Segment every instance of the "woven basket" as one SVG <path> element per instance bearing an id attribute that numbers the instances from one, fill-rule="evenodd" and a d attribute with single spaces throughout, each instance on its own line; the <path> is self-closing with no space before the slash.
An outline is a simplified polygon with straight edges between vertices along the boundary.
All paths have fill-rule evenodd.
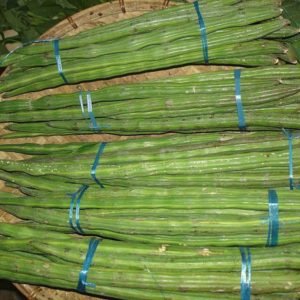
<path id="1" fill-rule="evenodd" d="M 62 21 L 42 35 L 40 39 L 57 38 L 73 35 L 99 25 L 107 24 L 134 17 L 141 15 L 149 11 L 165 8 L 177 4 L 164 0 L 148 0 L 143 1 L 129 0 L 120 0 L 98 5 L 82 11 Z M 122 83 L 136 82 L 151 79 L 155 79 L 170 76 L 192 74 L 196 72 L 207 71 L 219 69 L 227 69 L 226 67 L 214 66 L 187 66 L 189 67 L 174 68 L 162 71 L 158 71 L 148 72 L 136 75 L 125 76 L 113 79 L 103 80 L 80 84 L 80 88 L 84 90 L 92 90 L 106 86 Z M 95 142 L 119 140 L 125 139 L 128 137 L 117 136 L 106 134 L 90 134 L 92 135 L 60 136 L 8 139 L 0 139 L 0 144 L 36 143 L 40 144 L 53 143 L 61 143 L 90 141 Z M 67 299 L 78 300 L 101 299 L 97 297 L 91 297 L 72 292 L 63 291 L 23 284 L 14 284 L 29 300 L 65 300 Z M 78 91 L 79 85 L 68 85 L 60 87 L 22 95 L 22 98 L 26 98 L 34 100 L 45 95 Z M 12 159 L 16 160 L 23 159 L 29 156 L 13 153 L 8 153 L 0 152 L 0 159 Z M 0 210 L 0 222 L 17 223 L 18 219 Z M 5 183 L 0 181 L 0 190 L 18 193 L 18 191 L 5 186 Z M 9 132 L 4 130 L 5 124 L 0 124 L 0 133 Z"/>

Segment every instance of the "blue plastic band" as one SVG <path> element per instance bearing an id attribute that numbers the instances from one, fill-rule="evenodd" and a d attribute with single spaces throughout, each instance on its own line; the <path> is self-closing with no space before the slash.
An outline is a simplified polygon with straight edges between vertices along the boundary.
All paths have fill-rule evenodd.
<path id="1" fill-rule="evenodd" d="M 71 228 L 75 231 L 76 231 L 76 230 L 73 224 L 73 215 L 74 203 L 74 199 L 75 201 L 73 194 L 71 198 L 71 200 L 69 210 L 69 224 Z"/>
<path id="2" fill-rule="evenodd" d="M 98 125 L 93 112 L 89 112 L 89 116 L 91 121 L 91 129 L 98 131 L 100 130 L 99 126 Z"/>
<path id="3" fill-rule="evenodd" d="M 99 148 L 94 161 L 91 171 L 91 175 L 95 182 L 102 188 L 104 188 L 104 187 L 101 183 L 97 178 L 96 175 L 96 171 L 97 167 L 99 164 L 100 157 L 102 154 L 107 143 L 105 142 L 104 142 L 100 144 Z"/>
<path id="4" fill-rule="evenodd" d="M 300 186 L 294 184 L 293 164 L 293 139 L 294 137 L 291 131 L 284 129 L 283 128 L 283 133 L 285 134 L 288 139 L 289 157 L 289 184 L 290 190 L 299 189 L 300 189 Z M 298 138 L 300 136 L 294 136 Z"/>
<path id="5" fill-rule="evenodd" d="M 73 215 L 74 203 L 77 196 L 80 192 L 82 188 L 82 185 L 77 192 L 70 194 L 67 195 L 71 196 L 71 200 L 69 210 L 69 223 L 70 227 L 74 230 L 76 230 L 74 225 L 73 224 Z"/>
<path id="6" fill-rule="evenodd" d="M 100 242 L 100 240 L 95 238 L 92 238 L 89 243 L 89 244 L 85 260 L 83 264 L 82 269 L 79 274 L 77 289 L 79 292 L 84 293 L 86 290 L 86 286 L 87 286 L 95 288 L 97 286 L 93 283 L 89 283 L 87 282 L 87 278 L 88 272 L 92 262 L 93 257 Z"/>
<path id="7" fill-rule="evenodd" d="M 68 84 L 68 82 L 63 72 L 62 64 L 61 59 L 59 48 L 59 41 L 60 40 L 56 39 L 54 40 L 53 41 L 54 51 L 57 67 L 59 75 L 60 75 L 66 84 Z"/>
<path id="8" fill-rule="evenodd" d="M 198 18 L 198 22 L 200 29 L 201 37 L 202 49 L 205 63 L 207 64 L 209 63 L 208 50 L 207 36 L 205 23 L 203 17 L 201 13 L 200 7 L 198 1 L 194 1 L 196 2 L 193 2 Z"/>
<path id="9" fill-rule="evenodd" d="M 85 118 L 85 113 L 83 101 L 83 94 L 81 90 L 80 89 L 79 96 L 79 101 L 81 109 L 82 114 Z"/>
<path id="10" fill-rule="evenodd" d="M 243 107 L 241 94 L 240 79 L 241 75 L 241 71 L 240 69 L 236 69 L 235 71 L 234 69 L 235 87 L 235 96 L 237 109 L 238 121 L 238 126 L 240 130 L 246 130 L 246 125 Z"/>
<path id="11" fill-rule="evenodd" d="M 250 248 L 246 248 L 242 247 L 240 249 L 242 263 L 241 270 L 241 300 L 250 300 L 251 298 L 251 255 Z"/>
<path id="12" fill-rule="evenodd" d="M 90 120 L 90 128 L 96 131 L 100 131 L 101 129 L 99 125 L 97 123 L 94 113 L 93 114 L 92 101 L 91 93 L 89 90 L 86 95 L 87 109 L 87 115 L 85 112 L 83 100 L 83 95 L 82 91 L 80 91 L 79 96 L 79 101 L 83 117 L 88 117 Z"/>
<path id="13" fill-rule="evenodd" d="M 76 193 L 71 194 L 71 199 L 69 211 L 69 223 L 72 229 L 77 232 L 81 234 L 85 234 L 84 233 L 80 225 L 80 202 L 83 195 L 88 188 L 90 186 L 84 185 L 82 185 Z M 73 217 L 74 203 L 76 199 L 75 216 L 75 226 L 73 220 Z"/>
<path id="14" fill-rule="evenodd" d="M 88 91 L 87 94 L 87 102 L 88 114 L 90 118 L 91 122 L 91 129 L 96 130 L 100 130 L 100 127 L 98 125 L 93 112 L 92 109 L 92 100 L 90 91 Z"/>
<path id="15" fill-rule="evenodd" d="M 268 199 L 269 197 L 269 226 L 268 231 L 267 246 L 269 247 L 273 247 L 278 245 L 279 227 L 279 215 L 278 198 L 277 194 L 275 190 L 269 190 Z"/>
<path id="16" fill-rule="evenodd" d="M 84 233 L 80 225 L 80 202 L 82 197 L 85 192 L 89 187 L 90 186 L 84 185 L 83 184 L 82 189 L 79 194 L 76 202 L 75 219 L 77 232 L 83 234 L 85 234 Z"/>

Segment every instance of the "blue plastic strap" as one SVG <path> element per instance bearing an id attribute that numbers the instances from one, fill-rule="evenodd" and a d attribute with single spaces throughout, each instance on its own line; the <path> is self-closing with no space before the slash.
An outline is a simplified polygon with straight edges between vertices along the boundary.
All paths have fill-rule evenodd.
<path id="1" fill-rule="evenodd" d="M 91 122 L 91 129 L 98 130 L 100 130 L 100 127 L 98 125 L 93 112 L 92 107 L 92 100 L 90 91 L 88 91 L 87 94 L 87 108 L 88 112 Z"/>
<path id="2" fill-rule="evenodd" d="M 77 289 L 79 292 L 84 293 L 86 290 L 86 286 L 88 286 L 94 288 L 97 286 L 93 283 L 89 283 L 87 282 L 87 278 L 88 272 L 90 267 L 95 253 L 98 246 L 101 241 L 99 239 L 93 238 L 92 238 L 89 243 L 89 244 L 85 260 L 83 264 L 82 269 L 79 274 Z"/>
<path id="3" fill-rule="evenodd" d="M 290 190 L 299 189 L 300 189 L 300 186 L 294 184 L 293 164 L 293 140 L 294 136 L 293 135 L 291 131 L 284 129 L 283 128 L 283 133 L 285 134 L 288 139 L 289 155 L 289 184 Z M 298 135 L 294 137 L 300 137 Z"/>
<path id="4" fill-rule="evenodd" d="M 72 229 L 77 232 L 81 234 L 85 234 L 84 233 L 80 225 L 80 202 L 83 195 L 88 188 L 90 186 L 84 185 L 82 185 L 76 193 L 71 194 L 71 199 L 69 211 L 69 223 Z M 74 203 L 76 199 L 75 216 L 75 226 L 73 220 L 73 217 Z"/>
<path id="5" fill-rule="evenodd" d="M 66 84 L 68 84 L 68 82 L 63 72 L 62 64 L 61 59 L 59 48 L 59 41 L 60 40 L 57 39 L 53 40 L 53 44 L 55 57 L 58 71 L 59 75 L 60 75 Z"/>
<path id="6" fill-rule="evenodd" d="M 100 157 L 102 154 L 107 143 L 105 142 L 104 142 L 100 144 L 99 148 L 94 161 L 91 171 L 91 175 L 95 182 L 102 188 L 104 188 L 104 187 L 101 182 L 97 179 L 96 175 L 96 171 L 97 167 L 99 164 Z"/>
<path id="7" fill-rule="evenodd" d="M 277 194 L 275 190 L 269 190 L 268 199 L 269 197 L 269 226 L 268 231 L 267 246 L 269 247 L 273 247 L 278 245 L 279 227 L 279 215 L 278 198 Z"/>
<path id="8" fill-rule="evenodd" d="M 77 192 L 70 194 L 67 195 L 71 196 L 71 200 L 69 210 L 69 223 L 70 227 L 74 230 L 76 230 L 73 224 L 73 215 L 74 203 L 77 196 L 80 192 L 82 188 L 82 185 Z"/>
<path id="9" fill-rule="evenodd" d="M 85 192 L 89 187 L 90 186 L 84 185 L 83 185 L 82 189 L 79 194 L 76 202 L 75 219 L 77 232 L 83 234 L 85 234 L 84 233 L 80 225 L 80 202 L 82 197 Z"/>
<path id="10" fill-rule="evenodd" d="M 83 117 L 89 117 L 89 118 L 91 122 L 90 128 L 97 131 L 101 130 L 100 126 L 97 123 L 95 116 L 93 112 L 92 101 L 91 93 L 89 90 L 86 95 L 87 103 L 87 114 L 85 114 L 85 112 L 83 100 L 83 94 L 81 90 L 79 94 L 79 99 L 81 110 Z"/>
<path id="11" fill-rule="evenodd" d="M 241 300 L 250 300 L 251 298 L 251 255 L 250 248 L 246 248 L 242 247 L 240 249 L 242 263 L 241 270 Z"/>
<path id="12" fill-rule="evenodd" d="M 82 114 L 85 118 L 85 113 L 83 101 L 83 94 L 81 90 L 80 89 L 79 96 L 79 101 L 81 109 Z"/>
<path id="13" fill-rule="evenodd" d="M 246 125 L 243 107 L 241 94 L 240 79 L 241 75 L 241 71 L 240 69 L 236 69 L 235 71 L 234 69 L 235 87 L 235 96 L 237 109 L 238 121 L 238 126 L 240 130 L 246 130 Z"/>
<path id="14" fill-rule="evenodd" d="M 209 63 L 208 50 L 207 36 L 205 23 L 200 9 L 199 3 L 200 2 L 196 1 L 193 3 L 198 17 L 198 23 L 200 28 L 201 38 L 202 48 L 204 60 L 207 65 Z"/>

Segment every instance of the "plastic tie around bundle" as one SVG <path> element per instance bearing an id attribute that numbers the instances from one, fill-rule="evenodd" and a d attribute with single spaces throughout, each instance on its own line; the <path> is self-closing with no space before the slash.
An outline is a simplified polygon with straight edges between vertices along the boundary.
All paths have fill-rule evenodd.
<path id="1" fill-rule="evenodd" d="M 205 64 L 207 64 L 209 63 L 208 46 L 206 28 L 205 23 L 201 12 L 199 3 L 200 2 L 196 1 L 194 2 L 193 2 L 195 10 L 197 14 L 198 18 L 198 22 L 200 29 L 201 36 L 201 40 L 203 55 Z"/>
<path id="2" fill-rule="evenodd" d="M 240 69 L 236 69 L 235 71 L 234 69 L 235 87 L 235 97 L 237 110 L 238 122 L 238 126 L 240 130 L 246 130 L 246 124 L 243 106 L 241 92 L 241 86 L 240 82 L 241 76 L 241 71 Z"/>
<path id="3" fill-rule="evenodd" d="M 251 255 L 250 248 L 246 248 L 242 247 L 240 248 L 241 260 L 242 265 L 241 268 L 241 300 L 250 300 L 251 298 Z"/>
<path id="4" fill-rule="evenodd" d="M 102 188 L 104 188 L 103 184 L 100 182 L 96 176 L 96 171 L 100 161 L 100 158 L 103 153 L 104 149 L 107 144 L 106 142 L 102 142 L 99 147 L 93 164 L 91 170 L 91 175 L 94 181 Z"/>
<path id="5" fill-rule="evenodd" d="M 283 129 L 283 132 L 285 136 L 286 136 L 288 140 L 289 156 L 289 184 L 290 190 L 299 189 L 300 189 L 300 185 L 295 185 L 294 180 L 293 161 L 293 140 L 294 138 L 298 138 L 300 137 L 297 133 L 297 135 L 293 135 L 293 133 L 289 130 Z"/>
<path id="6" fill-rule="evenodd" d="M 268 231 L 267 246 L 269 247 L 273 247 L 278 245 L 279 231 L 279 213 L 278 196 L 276 191 L 274 190 L 269 190 L 268 196 L 269 202 L 269 222 Z"/>
<path id="7" fill-rule="evenodd" d="M 79 99 L 82 115 L 85 117 L 89 117 L 91 123 L 90 127 L 92 130 L 99 131 L 101 130 L 100 126 L 98 125 L 94 114 L 93 112 L 92 99 L 91 92 L 89 91 L 87 91 L 86 96 L 87 102 L 86 100 L 87 106 L 87 113 L 86 115 L 83 101 L 83 93 L 80 89 L 79 98 Z"/>
<path id="8" fill-rule="evenodd" d="M 83 263 L 82 269 L 79 274 L 77 289 L 79 292 L 84 293 L 86 292 L 86 286 L 94 288 L 97 286 L 93 283 L 91 283 L 87 282 L 87 277 L 94 255 L 101 240 L 100 240 L 96 238 L 92 238 L 89 243 L 88 249 L 87 252 L 86 257 Z"/>
<path id="9" fill-rule="evenodd" d="M 85 191 L 90 187 L 86 185 L 82 185 L 78 190 L 78 191 L 72 194 L 70 194 L 71 198 L 70 206 L 69 211 L 69 223 L 72 229 L 78 233 L 82 234 L 84 233 L 81 227 L 80 222 L 80 205 L 81 199 L 83 196 L 85 192 Z M 73 222 L 74 208 L 75 201 L 76 201 L 75 212 L 75 223 Z"/>
<path id="10" fill-rule="evenodd" d="M 56 63 L 59 75 L 60 75 L 66 84 L 68 84 L 68 81 L 65 76 L 63 70 L 61 58 L 60 54 L 59 45 L 59 39 L 54 39 L 56 40 L 53 40 L 54 53 L 56 61 Z"/>

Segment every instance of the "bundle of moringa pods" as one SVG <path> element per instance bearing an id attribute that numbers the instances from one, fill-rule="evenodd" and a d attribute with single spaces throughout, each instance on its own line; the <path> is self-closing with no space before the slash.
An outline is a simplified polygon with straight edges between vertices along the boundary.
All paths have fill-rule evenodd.
<path id="1" fill-rule="evenodd" d="M 198 247 L 176 246 L 166 244 L 152 245 L 117 241 L 64 234 L 26 225 L 0 223 L 0 255 L 6 258 L 0 260 L 0 278 L 10 279 L 15 282 L 24 282 L 39 285 L 44 285 L 57 288 L 71 289 L 86 293 L 119 299 L 138 300 L 161 300 L 170 299 L 179 300 L 220 299 L 224 300 L 243 299 L 270 300 L 288 299 L 295 300 L 299 298 L 299 267 L 299 257 L 300 251 L 299 244 L 294 244 L 269 248 L 262 247 L 256 248 L 238 247 Z"/>
<path id="2" fill-rule="evenodd" d="M 33 144 L 15 145 L 0 145 L 0 151 L 11 151 L 32 154 L 32 157 L 21 160 L 0 160 L 0 178 L 20 187 L 33 189 L 65 191 L 69 193 L 77 190 L 79 185 L 98 185 L 102 187 L 118 186 L 123 187 L 196 187 L 267 188 L 289 187 L 293 189 L 299 188 L 300 160 L 300 140 L 297 134 L 287 130 L 283 132 L 246 132 L 242 133 L 236 132 L 183 135 L 168 135 L 156 137 L 139 138 L 108 143 L 77 143 L 57 145 L 37 145 Z"/>
<path id="3" fill-rule="evenodd" d="M 252 1 L 225 0 L 203 0 L 205 1 L 184 4 L 153 12 L 134 18 L 96 27 L 73 36 L 60 39 L 38 40 L 1 58 L 1 66 L 10 66 L 8 70 L 1 80 L 0 93 L 4 93 L 3 97 L 7 97 L 58 86 L 65 84 L 109 78 L 129 74 L 191 64 L 202 64 L 206 63 L 228 65 L 255 66 L 263 66 L 281 63 L 293 63 L 297 62 L 293 49 L 282 40 L 287 37 L 299 34 L 299 28 L 290 27 L 290 22 L 282 17 L 281 1 L 276 0 Z"/>
<path id="4" fill-rule="evenodd" d="M 255 189 L 203 188 L 195 187 L 191 188 L 175 187 L 166 189 L 160 188 L 104 188 L 84 186 L 67 196 L 65 192 L 35 192 L 25 196 L 17 196 L 6 193 L 0 194 L 0 209 L 5 211 L 25 221 L 27 225 L 40 228 L 49 228 L 54 231 L 98 236 L 118 240 L 158 244 L 198 246 L 274 246 L 300 242 L 300 215 L 299 191 L 286 189 Z"/>
<path id="5" fill-rule="evenodd" d="M 281 66 L 197 73 L 192 75 L 178 76 L 151 81 L 136 83 L 116 85 L 89 92 L 81 92 L 68 94 L 48 95 L 36 100 L 21 99 L 13 101 L 9 100 L 0 102 L 0 122 L 9 123 L 5 128 L 11 131 L 7 133 L 3 137 L 26 137 L 42 135 L 61 135 L 98 132 L 127 135 L 138 134 L 154 134 L 169 132 L 202 132 L 245 129 L 252 130 L 279 130 L 283 128 L 300 129 L 299 119 L 300 115 L 300 68 L 296 66 Z"/>
<path id="6" fill-rule="evenodd" d="M 281 1 L 202 0 L 175 6 L 111 24 L 96 27 L 73 36 L 33 41 L 0 58 L 0 65 L 8 68 L 0 80 L 0 120 L 8 131 L 2 137 L 12 138 L 51 135 L 88 134 L 101 132 L 122 135 L 176 133 L 105 143 L 88 142 L 65 144 L 1 144 L 0 150 L 25 154 L 22 160 L 0 159 L 0 179 L 21 193 L 0 192 L 0 209 L 19 218 L 16 224 L 0 223 L 0 278 L 18 282 L 72 290 L 112 299 L 137 300 L 235 300 L 259 300 L 300 299 L 300 217 L 300 158 L 299 119 L 300 71 L 294 51 L 286 39 L 300 32 L 282 17 Z M 109 86 L 96 90 L 84 90 L 81 86 L 77 93 L 50 94 L 34 101 L 25 97 L 14 100 L 5 98 L 64 85 L 109 78 L 192 64 L 234 65 L 232 69 Z"/>

